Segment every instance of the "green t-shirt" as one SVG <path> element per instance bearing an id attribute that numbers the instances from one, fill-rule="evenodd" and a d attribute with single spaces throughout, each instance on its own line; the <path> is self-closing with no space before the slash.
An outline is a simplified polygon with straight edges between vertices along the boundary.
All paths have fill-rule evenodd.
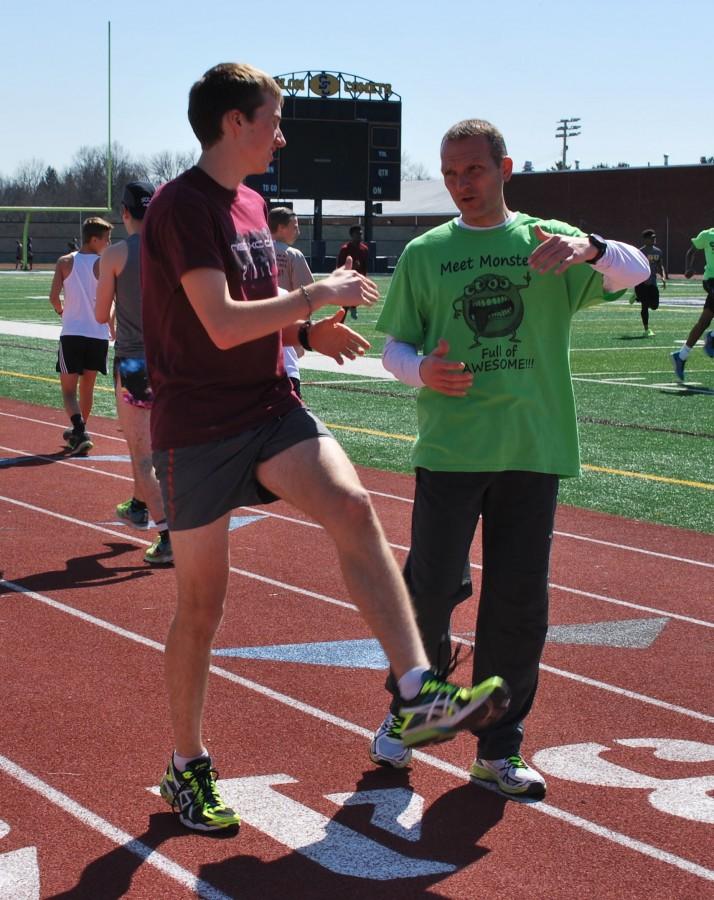
<path id="1" fill-rule="evenodd" d="M 571 476 L 579 474 L 579 448 L 569 360 L 571 318 L 578 310 L 623 294 L 604 294 L 602 276 L 586 263 L 571 267 L 563 275 L 539 274 L 528 268 L 527 259 L 538 243 L 533 230 L 537 223 L 550 232 L 582 236 L 580 230 L 556 220 L 545 221 L 519 213 L 507 225 L 477 232 L 463 227 L 454 220 L 435 228 L 409 243 L 398 263 L 376 328 L 429 354 L 443 337 L 449 344 L 448 359 L 462 361 L 474 376 L 473 384 L 465 398 L 449 397 L 425 387 L 420 389 L 417 400 L 418 435 L 413 452 L 413 465 L 437 471 L 491 471 L 522 470 Z"/>
<path id="2" fill-rule="evenodd" d="M 694 238 L 692 238 L 692 243 L 696 248 L 704 251 L 705 257 L 705 267 L 703 276 L 704 280 L 714 278 L 714 228 L 710 228 L 702 231 Z"/>

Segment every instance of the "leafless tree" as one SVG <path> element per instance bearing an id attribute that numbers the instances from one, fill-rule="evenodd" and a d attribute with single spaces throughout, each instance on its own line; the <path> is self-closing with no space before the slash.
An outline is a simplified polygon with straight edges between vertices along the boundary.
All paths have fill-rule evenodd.
<path id="1" fill-rule="evenodd" d="M 18 189 L 29 196 L 32 196 L 37 190 L 43 180 L 46 169 L 46 165 L 41 159 L 33 158 L 20 162 L 13 178 Z"/>
<path id="2" fill-rule="evenodd" d="M 401 181 L 417 181 L 428 180 L 432 177 L 426 168 L 422 163 L 413 161 L 405 151 L 401 156 Z"/>
<path id="3" fill-rule="evenodd" d="M 149 178 L 158 185 L 173 179 L 195 163 L 196 155 L 192 150 L 184 153 L 165 150 L 152 155 L 149 159 L 147 166 Z"/>

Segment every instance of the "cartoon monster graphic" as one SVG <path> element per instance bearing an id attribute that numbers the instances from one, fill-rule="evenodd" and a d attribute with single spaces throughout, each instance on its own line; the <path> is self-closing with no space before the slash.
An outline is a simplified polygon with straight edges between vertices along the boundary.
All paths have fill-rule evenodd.
<path id="1" fill-rule="evenodd" d="M 517 343 L 516 333 L 523 319 L 524 307 L 520 292 L 530 284 L 531 274 L 526 272 L 524 284 L 514 285 L 508 277 L 489 273 L 479 276 L 464 288 L 464 293 L 453 302 L 454 318 L 459 319 L 462 315 L 475 335 L 475 341 L 470 347 L 480 346 L 479 337 L 490 338 L 502 337 L 510 334 L 510 341 Z"/>

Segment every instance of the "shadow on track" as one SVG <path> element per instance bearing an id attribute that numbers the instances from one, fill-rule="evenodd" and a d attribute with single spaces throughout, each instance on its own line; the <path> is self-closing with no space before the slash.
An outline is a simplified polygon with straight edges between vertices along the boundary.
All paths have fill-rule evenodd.
<path id="1" fill-rule="evenodd" d="M 33 573 L 13 578 L 13 583 L 18 584 L 27 589 L 39 593 L 50 593 L 57 590 L 114 585 L 150 575 L 152 571 L 148 565 L 142 562 L 128 566 L 106 565 L 102 561 L 116 560 L 122 554 L 139 552 L 136 545 L 120 542 L 105 543 L 106 551 L 66 559 L 65 568 Z M 7 593 L 10 589 L 0 584 L 0 594 Z"/>
<path id="2" fill-rule="evenodd" d="M 204 884 L 228 897 L 259 897 L 263 900 L 285 900 L 287 896 L 331 900 L 392 900 L 396 897 L 434 897 L 431 887 L 484 858 L 490 851 L 479 842 L 502 819 L 507 799 L 465 783 L 443 794 L 423 813 L 420 841 L 411 842 L 372 824 L 373 805 L 341 806 L 325 827 L 322 840 L 304 849 L 315 857 L 319 844 L 337 845 L 331 839 L 335 832 L 349 829 L 394 852 L 414 860 L 433 860 L 454 868 L 449 874 L 394 879 L 374 873 L 359 877 L 340 875 L 298 851 L 285 853 L 282 845 L 267 836 L 266 856 L 280 854 L 279 858 L 262 859 L 252 854 L 241 854 L 241 838 L 234 829 L 227 834 L 198 835 L 184 828 L 172 812 L 151 814 L 147 830 L 130 843 L 114 849 L 90 863 L 83 872 L 77 885 L 47 900 L 116 900 L 130 894 L 132 879 L 152 849 L 157 851 L 165 841 L 186 838 L 191 840 L 194 859 L 200 859 L 200 841 L 236 840 L 231 846 L 232 856 L 220 862 L 202 865 L 196 874 Z M 372 770 L 364 773 L 354 790 L 361 792 L 399 788 L 410 790 L 408 771 Z M 345 862 L 345 857 L 332 856 L 335 867 Z M 256 838 L 251 834 L 250 845 L 255 848 Z M 167 881 L 165 897 L 172 895 Z M 478 869 L 473 872 L 474 885 L 478 878 Z"/>

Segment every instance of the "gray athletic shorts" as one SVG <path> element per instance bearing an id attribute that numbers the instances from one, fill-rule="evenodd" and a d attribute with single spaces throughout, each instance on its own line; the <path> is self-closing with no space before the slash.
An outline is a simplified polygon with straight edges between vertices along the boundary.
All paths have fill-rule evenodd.
<path id="1" fill-rule="evenodd" d="M 324 424 L 306 408 L 301 407 L 256 428 L 243 432 L 236 436 L 204 444 L 153 452 L 153 462 L 161 488 L 169 531 L 192 529 L 209 524 L 237 506 L 266 504 L 279 499 L 259 483 L 255 476 L 256 465 L 307 439 L 333 436 Z"/>

